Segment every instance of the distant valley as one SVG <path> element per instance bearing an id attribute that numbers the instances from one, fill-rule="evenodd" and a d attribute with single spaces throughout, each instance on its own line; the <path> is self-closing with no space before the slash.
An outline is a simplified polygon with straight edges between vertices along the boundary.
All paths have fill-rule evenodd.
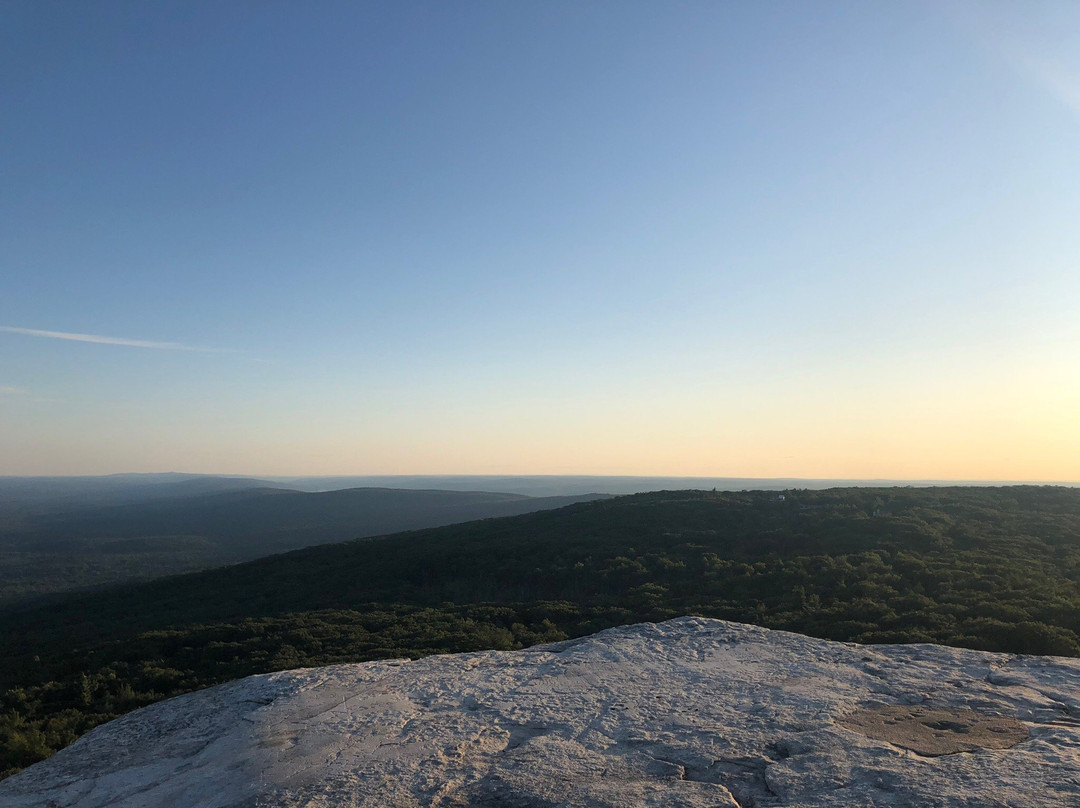
<path id="1" fill-rule="evenodd" d="M 609 496 L 664 490 L 816 490 L 856 484 L 886 485 L 896 481 L 563 475 L 389 475 L 257 478 L 244 476 L 162 473 L 72 477 L 0 477 L 0 606 L 55 594 L 212 568 L 312 545 L 550 509 Z"/>
<path id="2" fill-rule="evenodd" d="M 606 496 L 599 494 L 537 497 L 499 492 L 364 488 L 311 492 L 290 489 L 279 483 L 250 478 L 123 475 L 116 478 L 0 479 L 0 604 L 60 592 L 157 577 L 229 564 L 307 546 L 549 509 Z"/>

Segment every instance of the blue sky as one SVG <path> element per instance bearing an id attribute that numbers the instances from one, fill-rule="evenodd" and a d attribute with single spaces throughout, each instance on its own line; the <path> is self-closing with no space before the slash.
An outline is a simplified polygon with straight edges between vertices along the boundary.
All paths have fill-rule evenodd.
<path id="1" fill-rule="evenodd" d="M 258 473 L 567 473 L 1080 480 L 1080 9 L 1070 4 L 922 3 L 64 3 L 28 2 L 2 7 L 0 103 L 0 474 L 173 470 Z M 146 345 L 61 338 L 54 334 L 99 336 Z"/>

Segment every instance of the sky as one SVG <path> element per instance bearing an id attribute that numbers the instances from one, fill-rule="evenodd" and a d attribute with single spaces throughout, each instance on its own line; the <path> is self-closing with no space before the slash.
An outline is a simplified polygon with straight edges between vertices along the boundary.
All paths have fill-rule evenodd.
<path id="1" fill-rule="evenodd" d="M 1080 5 L 1070 2 L 435 2 L 26 2 L 0 5 L 0 475 L 173 471 L 260 474 L 618 474 L 776 477 L 1080 481 Z"/>

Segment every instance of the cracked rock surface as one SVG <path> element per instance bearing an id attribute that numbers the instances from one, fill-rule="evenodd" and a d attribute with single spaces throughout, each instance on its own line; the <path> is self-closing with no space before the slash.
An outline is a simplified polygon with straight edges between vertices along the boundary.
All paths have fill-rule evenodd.
<path id="1" fill-rule="evenodd" d="M 102 726 L 63 751 L 0 784 L 0 804 L 12 807 L 336 806 L 476 808 L 636 807 L 881 806 L 1080 806 L 1080 660 L 985 653 L 930 645 L 858 646 L 715 620 L 683 618 L 664 623 L 627 626 L 585 638 L 516 652 L 487 652 L 307 669 L 257 676 L 162 702 Z"/>

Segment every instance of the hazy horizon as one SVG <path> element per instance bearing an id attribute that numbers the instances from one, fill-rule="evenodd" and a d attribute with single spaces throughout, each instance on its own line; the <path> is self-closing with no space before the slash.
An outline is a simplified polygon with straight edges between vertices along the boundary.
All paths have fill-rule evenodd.
<path id="1" fill-rule="evenodd" d="M 284 483 L 292 481 L 345 481 L 360 480 L 383 481 L 410 481 L 558 480 L 582 481 L 595 480 L 630 481 L 681 481 L 713 484 L 720 483 L 736 484 L 760 482 L 768 487 L 776 487 L 782 484 L 807 483 L 808 487 L 833 486 L 873 487 L 878 485 L 889 486 L 988 486 L 1035 485 L 1080 486 L 1080 480 L 921 478 L 830 478 L 782 476 L 758 477 L 695 475 L 603 474 L 540 474 L 518 473 L 496 474 L 306 474 L 301 475 L 251 472 L 189 472 L 173 471 L 121 472 L 96 474 L 42 475 L 0 474 L 0 479 L 69 479 L 86 478 L 93 479 L 126 478 L 210 477 L 263 480 Z"/>
<path id="2" fill-rule="evenodd" d="M 257 476 L 518 474 L 844 480 L 1080 481 L 1080 227 L 1080 6 L 1072 3 L 642 3 L 198 4 L 118 2 L 106 4 L 7 3 L 0 11 L 3 129 L 0 133 L 0 256 L 0 474 L 20 476 L 249 469 Z"/>

